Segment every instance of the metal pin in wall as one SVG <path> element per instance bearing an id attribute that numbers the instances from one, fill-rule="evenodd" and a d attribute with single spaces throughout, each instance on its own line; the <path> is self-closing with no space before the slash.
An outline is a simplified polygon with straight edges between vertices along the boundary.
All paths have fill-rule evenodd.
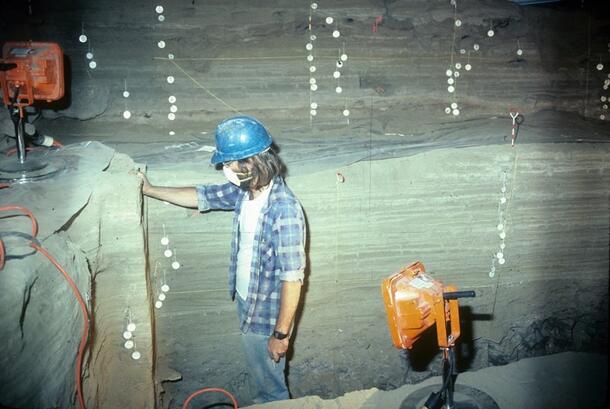
<path id="1" fill-rule="evenodd" d="M 169 243 L 169 239 L 167 236 L 165 228 L 165 224 L 162 224 L 163 234 L 163 236 L 160 241 L 163 246 L 167 246 Z"/>
<path id="2" fill-rule="evenodd" d="M 166 277 L 166 271 L 164 268 L 163 275 L 162 284 L 160 288 L 163 293 L 167 293 L 170 289 L 169 285 L 167 284 Z"/>
<path id="3" fill-rule="evenodd" d="M 127 82 L 125 78 L 124 80 L 124 86 L 123 97 L 125 98 L 129 98 L 130 94 L 130 93 L 127 88 Z"/>
<path id="4" fill-rule="evenodd" d="M 87 35 L 85 33 L 84 27 L 84 23 L 82 23 L 81 27 L 81 34 L 78 39 L 79 39 L 79 42 L 84 43 L 86 43 L 88 39 Z"/>
<path id="5" fill-rule="evenodd" d="M 464 67 L 466 71 L 470 71 L 472 68 L 471 64 L 470 63 L 470 51 L 468 51 L 467 56 L 467 62 Z"/>
<path id="6" fill-rule="evenodd" d="M 176 251 L 174 247 L 173 255 L 174 259 L 172 263 L 171 262 L 171 267 L 175 270 L 179 269 L 180 268 L 180 264 L 177 260 L 176 255 Z"/>
<path id="7" fill-rule="evenodd" d="M 495 31 L 493 29 L 493 24 L 494 23 L 490 22 L 490 28 L 487 33 L 488 37 L 490 37 L 490 38 L 494 36 L 495 35 Z"/>

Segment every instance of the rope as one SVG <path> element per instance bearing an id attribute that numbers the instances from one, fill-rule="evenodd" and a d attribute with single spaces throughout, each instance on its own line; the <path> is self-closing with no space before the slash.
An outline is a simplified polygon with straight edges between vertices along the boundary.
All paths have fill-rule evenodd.
<path id="1" fill-rule="evenodd" d="M 241 112 L 234 107 L 230 105 L 217 96 L 200 83 L 194 78 L 190 75 L 179 65 L 172 59 L 173 60 L 168 60 L 173 64 L 184 74 L 196 84 L 199 88 L 203 90 L 208 94 L 220 102 L 228 108 L 237 113 L 243 115 Z"/>

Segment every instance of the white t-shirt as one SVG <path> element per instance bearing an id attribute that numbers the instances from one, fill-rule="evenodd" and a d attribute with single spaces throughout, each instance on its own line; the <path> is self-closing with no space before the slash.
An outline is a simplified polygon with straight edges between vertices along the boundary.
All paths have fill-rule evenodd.
<path id="1" fill-rule="evenodd" d="M 259 218 L 261 211 L 269 196 L 273 182 L 271 182 L 254 200 L 245 199 L 242 203 L 239 224 L 239 248 L 237 256 L 236 290 L 239 295 L 244 301 L 247 297 L 251 273 L 251 266 L 253 255 L 254 238 Z"/>

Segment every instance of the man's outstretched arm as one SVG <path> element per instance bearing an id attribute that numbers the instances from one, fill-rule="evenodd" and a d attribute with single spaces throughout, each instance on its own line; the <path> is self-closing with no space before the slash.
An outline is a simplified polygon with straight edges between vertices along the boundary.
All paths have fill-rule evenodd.
<path id="1" fill-rule="evenodd" d="M 160 200 L 166 201 L 176 205 L 188 208 L 197 208 L 198 204 L 198 199 L 195 187 L 167 187 L 151 185 L 146 177 L 143 173 L 138 172 L 138 176 L 142 179 L 143 183 L 142 188 L 142 193 L 147 196 Z"/>

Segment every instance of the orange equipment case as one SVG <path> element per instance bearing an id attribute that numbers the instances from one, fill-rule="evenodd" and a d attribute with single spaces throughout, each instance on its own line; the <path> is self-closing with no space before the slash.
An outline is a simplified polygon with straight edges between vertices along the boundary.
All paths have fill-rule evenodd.
<path id="1" fill-rule="evenodd" d="M 63 53 L 58 43 L 44 42 L 27 42 L 8 42 L 4 44 L 0 61 L 5 64 L 14 64 L 15 67 L 6 71 L 0 71 L 0 86 L 4 104 L 22 107 L 31 105 L 36 101 L 56 101 L 62 98 L 64 94 L 64 76 Z M 17 95 L 17 101 L 12 99 Z"/>
<path id="2" fill-rule="evenodd" d="M 398 348 L 411 349 L 413 345 L 422 335 L 424 331 L 436 323 L 438 344 L 440 348 L 448 348 L 453 346 L 460 335 L 459 310 L 457 299 L 445 300 L 442 293 L 457 291 L 454 286 L 443 286 L 441 282 L 433 279 L 426 275 L 424 265 L 418 261 L 406 267 L 383 281 L 382 290 L 390 332 L 394 346 Z M 447 321 L 451 321 L 451 334 L 447 334 Z"/>

